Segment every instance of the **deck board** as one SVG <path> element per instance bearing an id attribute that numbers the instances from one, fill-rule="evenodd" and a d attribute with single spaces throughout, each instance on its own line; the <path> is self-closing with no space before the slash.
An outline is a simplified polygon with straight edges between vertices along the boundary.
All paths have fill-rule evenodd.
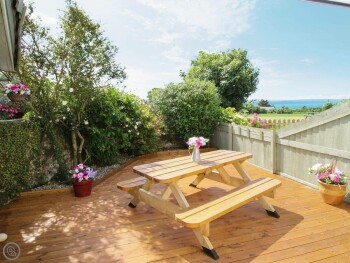
<path id="1" fill-rule="evenodd" d="M 6 232 L 9 236 L 8 242 L 17 242 L 21 248 L 21 255 L 16 262 L 139 262 L 215 262 L 203 254 L 192 231 L 141 202 L 135 210 L 126 206 L 132 197 L 116 188 L 117 182 L 135 177 L 132 170 L 133 166 L 157 161 L 161 164 L 170 164 L 162 161 L 170 157 L 158 155 L 146 160 L 138 160 L 116 173 L 94 188 L 92 196 L 84 198 L 75 198 L 70 192 L 58 192 L 53 194 L 21 198 L 6 206 L 0 208 L 0 232 Z M 283 177 L 271 174 L 250 164 L 243 164 L 253 178 L 266 177 L 276 178 L 282 181 L 282 186 L 277 191 L 275 199 L 269 199 L 281 216 L 280 220 L 268 217 L 258 203 L 254 201 L 212 222 L 210 238 L 220 257 L 220 262 L 346 262 L 350 254 L 350 205 L 345 203 L 338 207 L 329 206 L 323 203 L 317 191 Z M 198 205 L 223 195 L 232 188 L 226 185 L 205 179 L 198 185 L 203 191 L 187 186 L 195 177 L 190 177 L 182 180 L 179 185 L 187 197 L 190 204 Z M 158 184 L 154 191 L 160 193 L 164 188 Z M 5 260 L 0 252 L 0 261 Z M 182 156 L 178 153 L 171 157 Z M 5 243 L 0 243 L 1 250 Z"/>

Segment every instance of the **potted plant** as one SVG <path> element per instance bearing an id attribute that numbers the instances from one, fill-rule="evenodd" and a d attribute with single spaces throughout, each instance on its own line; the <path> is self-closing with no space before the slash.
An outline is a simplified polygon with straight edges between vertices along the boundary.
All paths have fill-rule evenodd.
<path id="1" fill-rule="evenodd" d="M 198 137 L 192 137 L 185 143 L 189 146 L 189 150 L 193 149 L 192 153 L 191 158 L 192 161 L 197 162 L 201 160 L 200 155 L 199 149 L 201 146 L 205 146 L 209 139 L 207 139 L 201 136 L 196 136 Z"/>
<path id="2" fill-rule="evenodd" d="M 317 176 L 318 182 L 319 190 L 323 199 L 325 203 L 333 205 L 338 205 L 342 203 L 343 199 L 346 194 L 347 182 L 348 176 L 346 175 L 336 167 L 336 162 L 335 160 L 330 164 L 316 164 L 311 168 L 309 170 L 309 174 L 313 174 Z"/>
<path id="3" fill-rule="evenodd" d="M 24 101 L 26 97 L 30 95 L 30 91 L 28 87 L 22 83 L 16 83 L 12 84 L 9 84 L 5 85 L 4 90 L 5 93 L 10 100 L 14 102 L 22 102 Z"/>
<path id="4" fill-rule="evenodd" d="M 75 196 L 78 197 L 82 197 L 89 196 L 91 193 L 92 186 L 93 180 L 96 175 L 96 172 L 91 168 L 83 164 L 78 164 L 71 170 L 68 172 L 72 175 L 73 189 L 74 187 Z"/>

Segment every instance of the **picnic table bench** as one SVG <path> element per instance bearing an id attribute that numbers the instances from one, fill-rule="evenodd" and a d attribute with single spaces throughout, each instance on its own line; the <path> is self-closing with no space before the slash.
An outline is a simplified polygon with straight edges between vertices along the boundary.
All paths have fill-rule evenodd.
<path id="1" fill-rule="evenodd" d="M 192 162 L 188 156 L 135 166 L 133 169 L 135 173 L 141 176 L 128 180 L 120 182 L 116 186 L 121 190 L 126 191 L 134 197 L 128 205 L 134 209 L 141 200 L 163 213 L 167 214 L 193 231 L 206 254 L 214 259 L 218 259 L 219 257 L 209 239 L 209 224 L 214 220 L 248 203 L 257 199 L 265 210 L 269 216 L 280 218 L 274 207 L 267 200 L 264 196 L 274 197 L 275 189 L 281 185 L 281 181 L 270 178 L 260 178 L 254 181 L 247 172 L 242 168 L 241 163 L 252 157 L 252 154 L 240 152 L 236 152 L 224 150 L 218 150 L 201 154 L 202 161 L 198 162 Z M 226 195 L 197 207 L 191 207 L 182 191 L 178 186 L 178 181 L 182 179 L 196 174 L 196 179 L 189 185 L 195 188 L 203 179 L 208 179 L 223 183 L 235 187 L 230 191 Z M 167 185 L 160 196 L 150 192 L 151 187 L 158 183 Z M 234 166 L 241 178 L 231 175 L 225 167 Z M 178 203 L 176 204 L 168 200 L 172 193 Z"/>

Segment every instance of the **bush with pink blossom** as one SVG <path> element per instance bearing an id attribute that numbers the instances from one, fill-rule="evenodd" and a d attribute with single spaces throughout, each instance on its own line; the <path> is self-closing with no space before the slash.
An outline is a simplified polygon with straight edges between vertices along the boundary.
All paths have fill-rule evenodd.
<path id="1" fill-rule="evenodd" d="M 16 118 L 19 113 L 20 113 L 20 109 L 19 106 L 15 106 L 5 105 L 0 103 L 0 120 L 5 120 L 12 119 Z"/>
<path id="2" fill-rule="evenodd" d="M 252 118 L 248 118 L 248 122 L 249 122 L 251 127 L 262 128 L 267 128 L 267 120 L 265 119 L 261 119 L 258 115 L 257 113 L 254 113 Z"/>

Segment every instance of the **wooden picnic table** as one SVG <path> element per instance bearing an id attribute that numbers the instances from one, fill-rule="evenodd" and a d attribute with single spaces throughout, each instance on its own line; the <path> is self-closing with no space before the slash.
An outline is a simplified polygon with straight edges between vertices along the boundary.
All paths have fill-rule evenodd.
<path id="1" fill-rule="evenodd" d="M 118 188 L 131 194 L 133 199 L 128 206 L 135 208 L 140 201 L 143 201 L 161 212 L 173 217 L 176 221 L 193 230 L 195 235 L 202 246 L 205 253 L 215 259 L 219 258 L 214 248 L 209 239 L 209 223 L 214 220 L 232 211 L 241 206 L 257 199 L 266 211 L 268 215 L 278 218 L 280 217 L 274 208 L 267 200 L 265 196 L 273 197 L 275 189 L 281 185 L 281 181 L 270 178 L 262 178 L 255 180 L 244 170 L 241 164 L 246 160 L 252 157 L 252 154 L 225 150 L 217 150 L 201 154 L 201 161 L 197 162 L 192 162 L 189 156 L 182 157 L 140 165 L 133 167 L 134 172 L 142 176 L 118 183 Z M 191 207 L 178 185 L 179 180 L 195 175 L 196 179 L 189 185 L 195 187 L 204 179 L 208 179 L 223 183 L 234 187 L 234 189 L 218 199 L 208 202 L 198 207 Z M 149 191 L 154 184 L 164 184 L 166 187 L 160 195 L 155 194 Z M 231 175 L 226 166 L 234 166 L 241 178 Z M 168 200 L 171 195 L 175 197 L 177 204 Z"/>

